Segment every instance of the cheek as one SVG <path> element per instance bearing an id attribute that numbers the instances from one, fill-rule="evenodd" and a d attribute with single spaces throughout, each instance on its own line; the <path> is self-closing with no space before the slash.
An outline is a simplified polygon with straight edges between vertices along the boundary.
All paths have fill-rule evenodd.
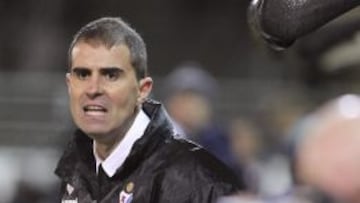
<path id="1" fill-rule="evenodd" d="M 119 88 L 111 92 L 109 95 L 111 101 L 117 108 L 121 109 L 126 110 L 128 108 L 131 108 L 137 104 L 138 96 L 137 89 L 133 87 L 129 88 L 130 87 L 126 88 Z M 122 109 L 125 108 L 126 108 L 126 109 Z"/>
<path id="2" fill-rule="evenodd" d="M 75 88 L 73 88 L 69 90 L 69 99 L 71 108 L 74 110 L 78 108 L 79 108 L 79 104 L 81 103 L 81 96 L 82 94 L 80 90 Z"/>
<path id="3" fill-rule="evenodd" d="M 80 95 L 79 90 L 75 89 L 77 88 L 72 88 L 71 90 L 70 88 L 69 94 L 69 98 L 71 102 L 75 102 L 78 101 L 79 95 Z"/>

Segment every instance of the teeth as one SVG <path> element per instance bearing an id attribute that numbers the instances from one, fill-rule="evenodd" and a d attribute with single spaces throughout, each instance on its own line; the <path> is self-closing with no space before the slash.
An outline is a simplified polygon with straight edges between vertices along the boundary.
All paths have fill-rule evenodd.
<path id="1" fill-rule="evenodd" d="M 88 105 L 90 106 L 85 106 L 84 109 L 86 111 L 106 111 L 106 109 L 100 106 L 92 105 Z"/>

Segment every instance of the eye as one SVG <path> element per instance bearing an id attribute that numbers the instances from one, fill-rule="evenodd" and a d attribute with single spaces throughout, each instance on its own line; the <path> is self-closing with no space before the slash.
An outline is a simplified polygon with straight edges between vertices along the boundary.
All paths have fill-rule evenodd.
<path id="1" fill-rule="evenodd" d="M 89 70 L 80 68 L 74 68 L 73 70 L 73 74 L 77 79 L 82 80 L 86 80 L 91 74 L 91 72 Z"/>
<path id="2" fill-rule="evenodd" d="M 103 69 L 102 71 L 102 75 L 105 76 L 106 79 L 110 81 L 116 81 L 120 76 L 121 70 L 117 68 L 109 68 L 107 69 Z"/>

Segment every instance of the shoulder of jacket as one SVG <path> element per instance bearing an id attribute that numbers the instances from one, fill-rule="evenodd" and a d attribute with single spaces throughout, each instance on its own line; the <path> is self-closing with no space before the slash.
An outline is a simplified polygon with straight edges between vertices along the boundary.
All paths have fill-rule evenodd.
<path id="1" fill-rule="evenodd" d="M 191 141 L 184 139 L 172 139 L 169 143 L 164 145 L 164 151 L 167 151 L 166 155 L 167 162 L 169 167 L 175 170 L 178 169 L 184 170 L 186 171 L 189 167 L 189 171 L 194 168 L 202 169 L 204 171 L 214 171 L 225 167 L 223 163 L 220 161 L 213 155 L 207 151 L 201 146 Z"/>

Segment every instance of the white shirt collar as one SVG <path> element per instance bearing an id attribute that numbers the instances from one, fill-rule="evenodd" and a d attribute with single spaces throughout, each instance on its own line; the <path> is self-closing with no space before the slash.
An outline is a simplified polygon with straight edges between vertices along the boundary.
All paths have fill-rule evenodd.
<path id="1" fill-rule="evenodd" d="M 132 125 L 124 137 L 116 147 L 106 159 L 102 160 L 95 151 L 96 144 L 94 140 L 93 145 L 93 152 L 96 162 L 96 173 L 98 173 L 98 168 L 101 163 L 103 169 L 108 176 L 111 177 L 115 174 L 116 170 L 122 165 L 129 154 L 133 145 L 144 133 L 150 121 L 149 117 L 145 113 L 142 108 L 137 115 Z"/>

